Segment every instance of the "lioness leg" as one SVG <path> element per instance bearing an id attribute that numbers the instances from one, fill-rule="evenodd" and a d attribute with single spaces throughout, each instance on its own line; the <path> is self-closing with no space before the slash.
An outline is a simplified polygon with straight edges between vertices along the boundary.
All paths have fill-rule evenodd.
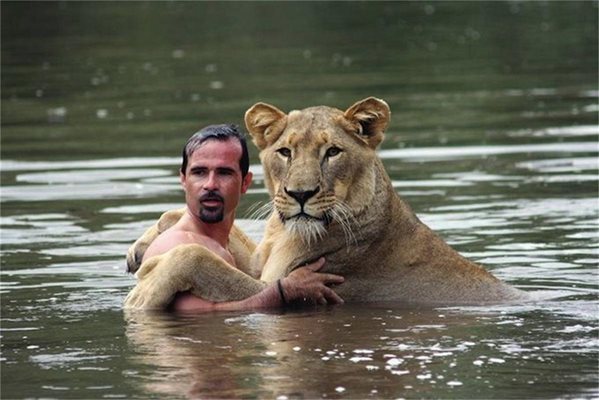
<path id="1" fill-rule="evenodd" d="M 217 302 L 242 300 L 258 293 L 267 285 L 263 282 L 257 280 L 233 267 L 221 258 L 202 246 L 193 244 L 187 244 L 178 246 L 163 254 L 152 258 L 144 262 L 137 273 L 138 283 L 129 294 L 125 300 L 125 307 L 130 308 L 157 309 L 164 309 L 169 305 L 177 292 L 189 291 L 194 295 L 206 300 Z"/>
<path id="2" fill-rule="evenodd" d="M 129 248 L 126 256 L 127 272 L 136 273 L 140 267 L 144 255 L 147 249 L 154 240 L 163 232 L 177 223 L 185 211 L 185 207 L 180 209 L 170 210 L 162 214 L 158 221 L 144 232 Z M 244 272 L 249 274 L 254 277 L 258 278 L 262 270 L 250 267 L 250 258 L 256 247 L 255 243 L 240 229 L 233 224 L 229 238 L 229 249 L 235 260 L 237 268 Z"/>
<path id="3" fill-rule="evenodd" d="M 158 221 L 144 232 L 129 248 L 126 256 L 127 268 L 127 272 L 134 273 L 140 268 L 144 254 L 151 243 L 155 240 L 158 235 L 175 224 L 181 217 L 185 211 L 185 207 L 180 209 L 170 210 L 162 214 Z"/>

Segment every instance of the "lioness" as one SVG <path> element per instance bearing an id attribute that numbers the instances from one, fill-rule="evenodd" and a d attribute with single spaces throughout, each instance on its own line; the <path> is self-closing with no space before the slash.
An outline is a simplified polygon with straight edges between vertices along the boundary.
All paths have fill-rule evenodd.
<path id="1" fill-rule="evenodd" d="M 347 302 L 391 301 L 425 304 L 466 304 L 526 299 L 528 295 L 502 282 L 478 265 L 462 257 L 416 217 L 408 205 L 395 191 L 381 161 L 376 154 L 376 149 L 383 139 L 390 116 L 389 106 L 382 100 L 370 97 L 356 103 L 345 111 L 325 106 L 312 107 L 287 114 L 272 105 L 257 103 L 245 113 L 245 125 L 259 151 L 266 183 L 274 208 L 268 220 L 263 240 L 253 252 L 250 271 L 262 271 L 260 281 L 231 267 L 212 260 L 206 264 L 204 250 L 186 247 L 164 255 L 156 264 L 164 265 L 160 282 L 167 282 L 169 276 L 179 276 L 191 291 L 213 301 L 231 300 L 241 292 L 254 294 L 266 284 L 285 276 L 296 267 L 323 255 L 327 261 L 323 271 L 344 275 L 346 281 L 334 289 Z M 135 259 L 143 250 L 144 243 L 149 243 L 159 229 L 155 228 L 137 241 L 129 252 L 130 268 L 135 269 Z M 203 279 L 212 279 L 217 276 L 218 284 L 217 290 L 206 289 L 214 283 Z M 157 280 L 142 273 L 149 282 Z M 129 301 L 132 306 L 146 303 Z M 208 276 L 206 268 L 215 268 Z M 144 298 L 144 293 L 138 293 L 137 299 Z M 150 285 L 154 291 L 160 285 Z"/>

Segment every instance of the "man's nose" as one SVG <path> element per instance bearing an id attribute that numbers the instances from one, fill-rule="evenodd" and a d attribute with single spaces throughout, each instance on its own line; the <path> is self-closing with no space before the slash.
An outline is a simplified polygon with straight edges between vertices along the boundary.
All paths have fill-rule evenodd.
<path id="1" fill-rule="evenodd" d="M 219 188 L 219 183 L 217 178 L 217 174 L 214 172 L 209 172 L 206 180 L 204 183 L 204 189 L 209 190 L 215 190 Z"/>

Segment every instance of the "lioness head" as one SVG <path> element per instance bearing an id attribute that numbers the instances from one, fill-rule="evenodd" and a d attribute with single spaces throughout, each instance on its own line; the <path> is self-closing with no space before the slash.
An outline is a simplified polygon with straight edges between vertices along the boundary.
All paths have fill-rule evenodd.
<path id="1" fill-rule="evenodd" d="M 375 149 L 383 139 L 390 115 L 389 106 L 382 100 L 370 97 L 356 103 L 345 111 L 323 106 L 313 107 L 287 114 L 272 105 L 257 103 L 245 113 L 245 124 L 260 152 L 260 157 L 264 168 L 265 182 L 271 196 L 275 210 L 288 231 L 298 235 L 308 243 L 325 235 L 330 224 L 336 222 L 348 230 L 351 222 L 376 194 L 374 189 L 373 164 L 376 157 Z"/>

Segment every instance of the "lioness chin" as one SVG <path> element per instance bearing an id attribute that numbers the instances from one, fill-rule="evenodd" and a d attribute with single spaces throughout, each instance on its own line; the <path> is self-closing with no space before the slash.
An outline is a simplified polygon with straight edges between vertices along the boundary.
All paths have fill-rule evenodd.
<path id="1" fill-rule="evenodd" d="M 527 294 L 504 283 L 478 265 L 462 257 L 416 217 L 408 205 L 395 191 L 381 161 L 375 151 L 382 141 L 390 116 L 389 106 L 382 100 L 371 97 L 360 101 L 344 111 L 324 106 L 312 107 L 286 114 L 272 105 L 257 103 L 245 113 L 245 125 L 259 151 L 267 188 L 272 199 L 273 211 L 268 219 L 264 238 L 252 254 L 250 271 L 262 271 L 260 281 L 268 283 L 285 276 L 295 268 L 325 255 L 327 262 L 323 270 L 343 275 L 346 281 L 334 289 L 348 302 L 394 301 L 423 304 L 475 304 L 527 299 Z M 134 259 L 155 236 L 157 228 L 146 236 L 142 236 L 129 251 L 128 260 Z M 260 289 L 254 278 L 246 274 L 250 293 Z M 161 262 L 172 265 L 170 274 L 182 267 L 166 256 Z M 195 264 L 184 268 L 206 268 L 197 256 Z M 240 285 L 238 274 L 234 274 L 234 285 Z M 137 264 L 129 262 L 129 268 L 134 270 Z M 200 282 L 195 285 L 210 285 L 210 282 Z"/>

